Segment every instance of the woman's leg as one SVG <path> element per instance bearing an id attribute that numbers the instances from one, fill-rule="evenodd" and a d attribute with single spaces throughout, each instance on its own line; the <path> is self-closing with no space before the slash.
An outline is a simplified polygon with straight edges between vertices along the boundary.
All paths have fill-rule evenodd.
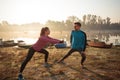
<path id="1" fill-rule="evenodd" d="M 33 48 L 30 48 L 27 55 L 25 60 L 23 62 L 20 68 L 20 73 L 22 73 L 26 65 L 31 59 L 35 51 Z"/>
<path id="2" fill-rule="evenodd" d="M 42 49 L 39 51 L 38 52 L 45 54 L 45 62 L 46 64 L 48 59 L 49 53 L 47 50 L 43 49 Z"/>

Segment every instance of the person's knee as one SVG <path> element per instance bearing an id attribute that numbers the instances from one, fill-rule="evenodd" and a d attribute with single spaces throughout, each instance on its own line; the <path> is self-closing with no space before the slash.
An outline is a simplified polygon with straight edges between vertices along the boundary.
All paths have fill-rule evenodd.
<path id="1" fill-rule="evenodd" d="M 26 58 L 23 62 L 23 64 L 27 64 L 30 60 L 30 58 Z"/>
<path id="2" fill-rule="evenodd" d="M 86 54 L 82 54 L 82 56 L 85 60 L 86 58 Z"/>
<path id="3" fill-rule="evenodd" d="M 47 51 L 44 53 L 47 55 L 49 55 L 49 52 Z"/>

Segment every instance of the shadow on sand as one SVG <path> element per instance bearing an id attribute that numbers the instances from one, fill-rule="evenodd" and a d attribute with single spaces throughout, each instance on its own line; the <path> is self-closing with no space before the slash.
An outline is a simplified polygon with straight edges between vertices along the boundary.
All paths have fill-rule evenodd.
<path id="1" fill-rule="evenodd" d="M 71 66 L 64 64 L 62 64 L 69 68 L 78 72 L 84 76 L 86 76 L 88 79 L 93 80 L 100 80 L 98 79 L 102 80 L 111 80 L 111 78 L 107 76 L 102 75 L 89 69 L 86 67 L 82 68 L 82 70 L 79 70 Z M 86 74 L 85 74 L 84 70 L 85 70 L 92 74 L 93 75 L 94 75 L 100 79 L 95 78 L 94 76 L 89 76 Z"/>
<path id="2" fill-rule="evenodd" d="M 61 76 L 68 77 L 62 72 L 61 72 L 58 74 L 57 74 L 51 71 L 53 70 L 49 69 L 52 67 L 46 67 L 47 71 L 49 72 L 51 76 L 50 76 L 52 80 L 58 80 L 58 77 L 56 76 Z"/>

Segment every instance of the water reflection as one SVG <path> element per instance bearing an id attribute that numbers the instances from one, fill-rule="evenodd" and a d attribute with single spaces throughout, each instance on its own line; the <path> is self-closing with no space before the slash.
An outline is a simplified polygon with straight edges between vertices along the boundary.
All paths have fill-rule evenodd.
<path id="1" fill-rule="evenodd" d="M 107 43 L 113 43 L 113 45 L 120 45 L 120 36 L 116 35 L 118 36 L 109 35 L 105 36 L 105 35 L 98 36 L 100 35 L 97 35 L 93 38 L 90 39 L 98 39 L 100 41 Z M 14 39 L 16 43 L 18 40 L 21 40 L 25 41 L 26 44 L 34 44 L 37 40 L 37 38 L 33 39 L 35 38 L 18 38 Z M 64 37 L 64 41 L 66 41 L 69 45 L 69 39 L 65 38 Z"/>
<path id="2" fill-rule="evenodd" d="M 38 39 L 30 38 L 15 38 L 14 41 L 17 42 L 20 40 L 22 40 L 26 43 L 24 44 L 34 44 L 37 40 Z"/>

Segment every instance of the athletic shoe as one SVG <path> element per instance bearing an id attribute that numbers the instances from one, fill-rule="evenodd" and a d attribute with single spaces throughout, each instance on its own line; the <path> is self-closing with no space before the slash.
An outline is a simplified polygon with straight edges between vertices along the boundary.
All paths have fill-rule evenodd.
<path id="1" fill-rule="evenodd" d="M 59 61 L 56 63 L 65 64 L 64 61 Z"/>
<path id="2" fill-rule="evenodd" d="M 51 67 L 51 65 L 47 63 L 44 63 L 44 67 L 49 68 L 47 67 Z"/>
<path id="3" fill-rule="evenodd" d="M 18 76 L 18 80 L 25 80 L 22 74 L 19 74 Z"/>
<path id="4" fill-rule="evenodd" d="M 86 69 L 87 68 L 83 65 L 82 64 L 82 69 Z"/>

